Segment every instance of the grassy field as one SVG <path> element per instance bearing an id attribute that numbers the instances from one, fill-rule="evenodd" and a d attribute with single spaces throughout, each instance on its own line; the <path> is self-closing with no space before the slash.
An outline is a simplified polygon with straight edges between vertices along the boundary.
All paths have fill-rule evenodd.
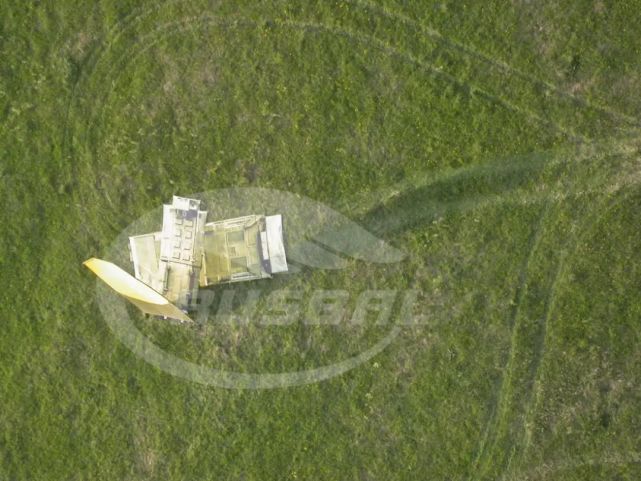
<path id="1" fill-rule="evenodd" d="M 409 2 L 400 0 L 107 2 L 12 2 L 0 3 L 0 291 L 0 480 L 168 479 L 319 480 L 637 480 L 641 478 L 641 188 L 641 5 L 634 1 Z M 342 271 L 305 269 L 279 283 L 297 287 L 418 289 L 426 324 L 403 327 L 390 345 L 370 361 L 324 382 L 279 389 L 236 390 L 189 382 L 150 365 L 122 344 L 106 324 L 96 302 L 95 279 L 80 263 L 91 256 L 106 257 L 115 239 L 134 221 L 172 197 L 229 187 L 263 187 L 301 194 L 333 208 L 408 255 L 400 265 L 383 267 L 352 260 Z M 301 369 L 338 361 L 376 343 L 386 331 L 374 326 L 180 326 L 140 316 L 131 311 L 138 329 L 174 355 L 208 366 L 242 372 L 272 372 Z"/>

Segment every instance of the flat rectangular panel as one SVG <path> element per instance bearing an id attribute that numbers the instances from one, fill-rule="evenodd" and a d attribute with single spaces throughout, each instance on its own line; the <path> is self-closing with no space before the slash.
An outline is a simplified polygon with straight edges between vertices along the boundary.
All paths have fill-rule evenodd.
<path id="1" fill-rule="evenodd" d="M 266 223 L 266 229 L 267 245 L 269 257 L 270 271 L 272 273 L 284 272 L 288 271 L 285 253 L 282 226 L 282 215 L 274 215 L 265 217 Z"/>

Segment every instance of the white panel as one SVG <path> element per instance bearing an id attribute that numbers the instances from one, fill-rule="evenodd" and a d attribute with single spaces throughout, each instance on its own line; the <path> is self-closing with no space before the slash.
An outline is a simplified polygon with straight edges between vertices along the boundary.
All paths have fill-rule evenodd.
<path id="1" fill-rule="evenodd" d="M 270 266 L 271 267 L 270 272 L 273 273 L 284 272 L 288 271 L 285 252 L 282 228 L 282 217 L 279 213 L 279 215 L 268 216 L 265 218 L 266 222 L 267 246 L 268 246 Z"/>

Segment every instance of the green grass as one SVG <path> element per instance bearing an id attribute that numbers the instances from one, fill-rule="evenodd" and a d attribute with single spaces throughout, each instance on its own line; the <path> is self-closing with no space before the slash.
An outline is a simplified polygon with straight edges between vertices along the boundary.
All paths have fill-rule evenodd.
<path id="1" fill-rule="evenodd" d="M 103 2 L 93 6 L 59 2 L 4 2 L 0 8 L 0 280 L 0 479 L 292 479 L 637 480 L 641 475 L 641 355 L 639 135 L 641 108 L 641 11 L 633 1 L 517 2 L 417 2 L 356 0 L 333 2 Z M 385 267 L 353 261 L 342 271 L 303 270 L 300 274 L 260 285 L 269 290 L 284 285 L 309 293 L 313 288 L 417 288 L 425 325 L 406 327 L 376 358 L 342 375 L 320 383 L 275 390 L 232 390 L 197 384 L 169 375 L 139 358 L 118 341 L 102 317 L 95 298 L 95 279 L 80 263 L 91 256 L 105 256 L 123 229 L 176 194 L 183 195 L 235 186 L 264 187 L 301 194 L 332 207 L 409 255 L 402 264 Z M 179 326 L 141 317 L 131 310 L 136 327 L 168 351 L 202 365 L 243 372 L 272 372 L 310 368 L 341 360 L 371 346 L 388 331 L 380 326 Z"/>

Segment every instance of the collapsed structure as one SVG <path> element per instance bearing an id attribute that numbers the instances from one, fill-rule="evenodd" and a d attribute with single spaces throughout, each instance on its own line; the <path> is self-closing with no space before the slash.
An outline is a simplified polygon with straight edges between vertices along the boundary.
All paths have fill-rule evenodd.
<path id="1" fill-rule="evenodd" d="M 283 236 L 281 215 L 251 215 L 219 221 L 207 222 L 207 211 L 200 209 L 200 200 L 174 196 L 171 204 L 163 205 L 162 231 L 129 237 L 130 258 L 133 264 L 135 278 L 112 264 L 96 259 L 89 259 L 85 264 L 113 288 L 147 313 L 186 320 L 178 312 L 185 313 L 194 307 L 197 301 L 199 288 L 218 284 L 268 278 L 273 274 L 288 271 Z M 158 305 L 157 293 L 171 305 L 164 314 L 141 305 L 140 298 L 145 289 L 135 283 L 142 283 L 153 292 L 148 292 L 146 301 Z M 123 284 L 130 284 L 130 289 L 122 289 Z M 137 292 L 133 298 L 129 290 Z"/>

